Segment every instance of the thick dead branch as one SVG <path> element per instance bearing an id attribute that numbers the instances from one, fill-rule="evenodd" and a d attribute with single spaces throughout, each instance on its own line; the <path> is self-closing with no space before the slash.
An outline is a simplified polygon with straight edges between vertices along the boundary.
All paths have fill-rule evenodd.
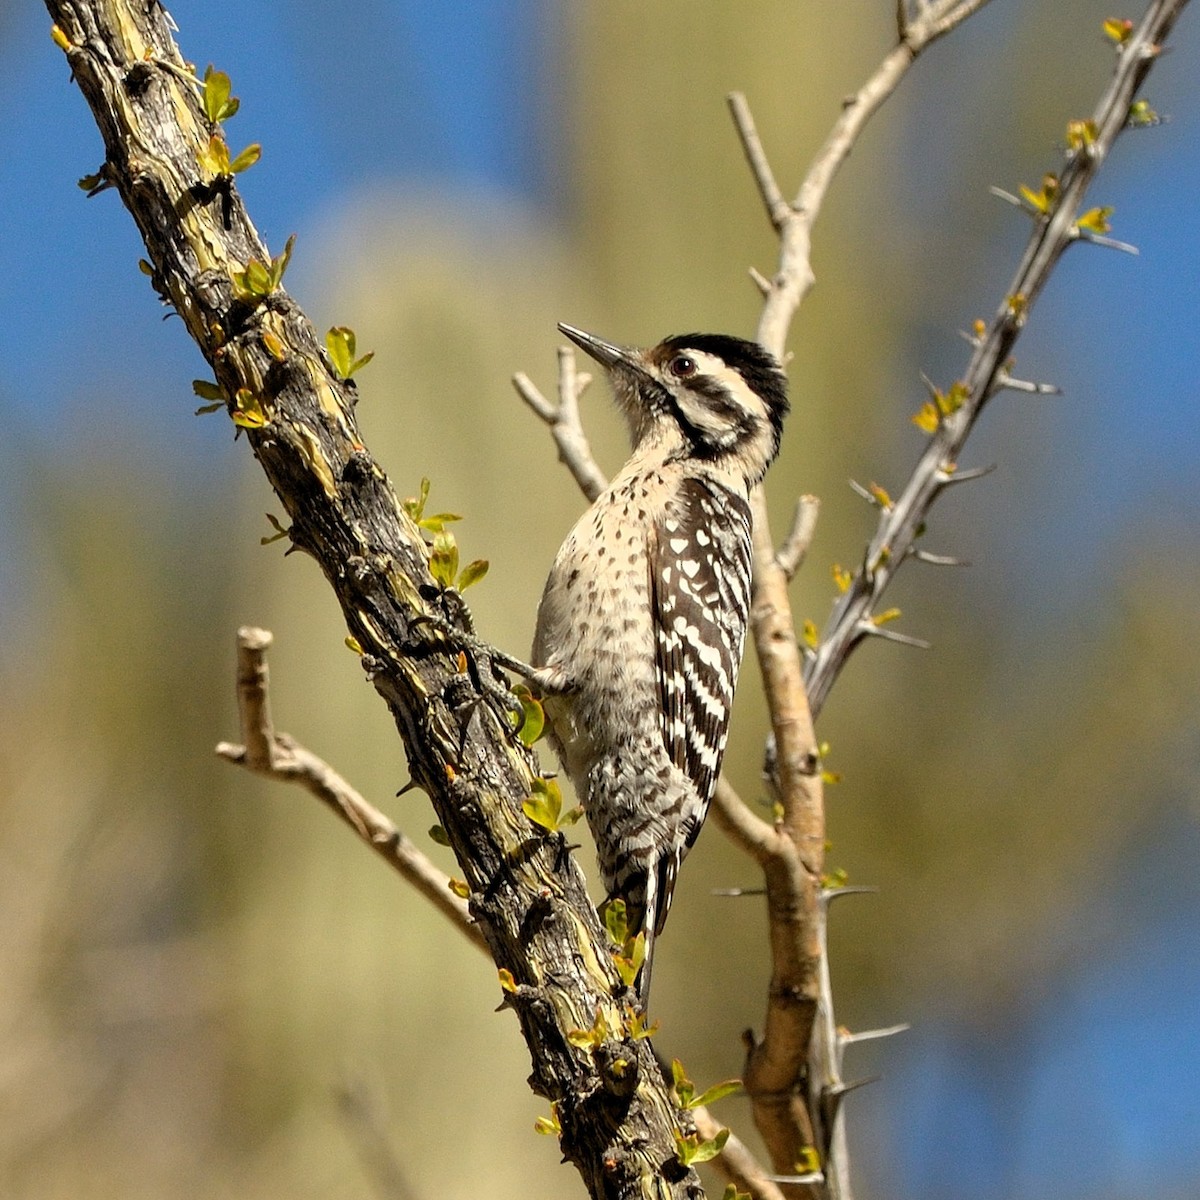
<path id="1" fill-rule="evenodd" d="M 291 521 L 291 540 L 318 563 L 338 598 L 367 675 L 392 711 L 407 751 L 412 777 L 428 792 L 465 876 L 469 909 L 496 963 L 511 973 L 516 990 L 508 995 L 531 1053 L 533 1090 L 558 1103 L 562 1149 L 595 1197 L 696 1196 L 699 1178 L 679 1161 L 675 1133 L 687 1120 L 675 1109 L 647 1041 L 630 1037 L 627 1001 L 604 934 L 562 835 L 542 832 L 521 811 L 537 768 L 490 697 L 490 662 L 463 629 L 467 617 L 458 594 L 438 587 L 428 571 L 428 548 L 357 429 L 353 385 L 336 375 L 309 321 L 272 275 L 278 270 L 250 221 L 230 175 L 213 166 L 214 125 L 201 108 L 198 86 L 174 43 L 162 6 L 134 0 L 47 0 L 56 38 L 97 121 L 106 147 L 105 173 L 139 226 L 159 294 L 179 312 Z M 593 1045 L 579 1045 L 572 1031 L 600 1029 Z"/>

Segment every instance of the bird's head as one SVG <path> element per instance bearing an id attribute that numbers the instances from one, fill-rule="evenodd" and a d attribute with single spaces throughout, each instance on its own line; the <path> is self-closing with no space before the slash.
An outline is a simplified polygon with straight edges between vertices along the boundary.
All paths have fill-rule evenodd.
<path id="1" fill-rule="evenodd" d="M 788 410 L 787 381 L 776 359 L 759 344 L 728 335 L 694 333 L 669 337 L 648 350 L 614 344 L 571 326 L 559 324 L 562 333 L 608 370 L 616 399 L 629 420 L 634 446 L 641 447 L 649 438 L 663 443 L 669 455 L 705 460 L 744 478 L 748 487 L 760 481 L 778 452 L 783 420 Z"/>

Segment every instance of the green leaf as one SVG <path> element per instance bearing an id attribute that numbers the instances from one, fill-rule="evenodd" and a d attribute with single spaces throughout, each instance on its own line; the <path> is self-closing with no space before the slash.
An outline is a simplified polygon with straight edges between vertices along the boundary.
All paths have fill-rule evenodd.
<path id="1" fill-rule="evenodd" d="M 297 236 L 293 234 L 288 237 L 282 254 L 272 260 L 272 271 L 275 287 L 279 286 L 289 266 Z"/>
<path id="2" fill-rule="evenodd" d="M 686 1107 L 693 1108 L 705 1107 L 723 1098 L 739 1091 L 742 1087 L 742 1081 L 738 1079 L 730 1079 L 714 1085 L 692 1099 Z"/>
<path id="3" fill-rule="evenodd" d="M 1121 46 L 1129 39 L 1132 34 L 1134 26 L 1132 20 L 1127 19 L 1109 18 L 1103 22 L 1102 29 L 1104 35 L 1116 45 Z"/>
<path id="4" fill-rule="evenodd" d="M 204 73 L 202 100 L 204 110 L 210 121 L 215 124 L 236 114 L 240 106 L 240 101 L 231 95 L 231 78 L 224 72 L 215 70 L 211 63 Z"/>
<path id="5" fill-rule="evenodd" d="M 230 163 L 228 146 L 221 134 L 215 132 L 210 138 L 207 146 L 200 151 L 198 158 L 199 165 L 214 176 L 226 176 L 230 174 Z"/>
<path id="6" fill-rule="evenodd" d="M 592 1028 L 586 1030 L 578 1029 L 568 1030 L 566 1035 L 568 1042 L 576 1047 L 594 1049 L 603 1044 L 610 1037 L 610 1031 L 602 1009 L 598 1006 Z"/>
<path id="7" fill-rule="evenodd" d="M 723 1128 L 709 1141 L 700 1141 L 696 1135 L 685 1136 L 676 1131 L 674 1135 L 678 1158 L 684 1166 L 703 1163 L 711 1160 L 721 1153 L 728 1139 L 730 1130 Z"/>
<path id="8" fill-rule="evenodd" d="M 268 417 L 262 406 L 260 399 L 247 388 L 238 388 L 234 398 L 234 409 L 232 416 L 234 423 L 242 428 L 257 429 L 265 427 L 268 422 Z"/>
<path id="9" fill-rule="evenodd" d="M 1080 216 L 1076 222 L 1077 228 L 1094 234 L 1107 234 L 1112 229 L 1109 219 L 1114 211 L 1113 206 L 1101 206 L 1092 208 Z"/>
<path id="10" fill-rule="evenodd" d="M 211 401 L 224 401 L 226 397 L 224 390 L 216 383 L 204 380 L 193 380 L 192 389 L 195 395 L 200 398 Z"/>
<path id="11" fill-rule="evenodd" d="M 534 1123 L 534 1131 L 541 1135 L 562 1135 L 557 1102 L 551 1104 L 551 1112 L 549 1117 L 542 1116 L 537 1118 Z"/>
<path id="12" fill-rule="evenodd" d="M 450 842 L 449 837 L 444 827 L 439 824 L 435 824 L 429 828 L 429 835 L 432 841 L 439 845 L 450 847 Z"/>
<path id="13" fill-rule="evenodd" d="M 561 790 L 556 780 L 539 779 L 533 781 L 531 794 L 523 801 L 522 808 L 526 816 L 536 824 L 551 832 L 557 832 L 559 827 L 559 819 L 562 812 L 563 800 Z"/>
<path id="14" fill-rule="evenodd" d="M 1131 105 L 1127 120 L 1129 126 L 1137 128 L 1145 128 L 1160 124 L 1163 120 L 1145 98 L 1136 101 Z"/>
<path id="15" fill-rule="evenodd" d="M 672 1088 L 678 1107 L 683 1108 L 688 1108 L 694 1094 L 694 1086 L 680 1060 L 676 1057 L 672 1062 Z"/>
<path id="16" fill-rule="evenodd" d="M 354 357 L 356 340 L 353 330 L 343 326 L 330 328 L 325 337 L 325 343 L 336 373 L 342 379 L 349 378 Z"/>
<path id="17" fill-rule="evenodd" d="M 443 530 L 435 534 L 429 561 L 430 572 L 435 582 L 443 589 L 451 588 L 458 571 L 459 559 L 459 551 L 453 535 L 447 531 Z"/>
<path id="18" fill-rule="evenodd" d="M 619 898 L 610 900 L 604 907 L 604 923 L 611 939 L 617 946 L 623 946 L 628 938 L 627 912 L 625 902 Z"/>
<path id="19" fill-rule="evenodd" d="M 654 1035 L 660 1027 L 660 1022 L 656 1021 L 651 1025 L 647 1025 L 647 1018 L 645 1013 L 637 1010 L 632 1010 L 629 1015 L 628 1035 L 633 1040 L 640 1040 Z"/>
<path id="20" fill-rule="evenodd" d="M 267 545 L 290 536 L 290 529 L 284 527 L 273 514 L 269 512 L 265 514 L 267 520 L 276 531 L 273 535 L 263 536 L 260 540 L 260 545 Z"/>
<path id="21" fill-rule="evenodd" d="M 481 580 L 488 574 L 489 564 L 487 560 L 477 559 L 468 564 L 459 575 L 455 586 L 460 593 Z"/>
<path id="22" fill-rule="evenodd" d="M 245 272 L 247 290 L 258 296 L 267 296 L 271 290 L 271 276 L 269 270 L 265 264 L 257 258 L 252 258 L 247 265 Z"/>
<path id="23" fill-rule="evenodd" d="M 545 715 L 543 706 L 532 694 L 529 688 L 524 684 L 520 684 L 512 690 L 522 706 L 522 717 L 517 736 L 525 746 L 530 747 L 542 736 L 545 726 Z"/>
<path id="24" fill-rule="evenodd" d="M 326 335 L 326 343 L 337 374 L 340 378 L 349 379 L 360 369 L 369 363 L 374 358 L 374 351 L 357 358 L 356 336 L 353 330 L 348 327 L 332 327 Z"/>
<path id="25" fill-rule="evenodd" d="M 691 1157 L 689 1165 L 707 1162 L 714 1158 L 721 1153 L 730 1135 L 729 1128 L 722 1128 L 712 1139 L 700 1143 Z"/>
<path id="26" fill-rule="evenodd" d="M 799 1157 L 794 1165 L 794 1173 L 798 1175 L 815 1174 L 821 1170 L 820 1156 L 815 1147 L 807 1146 L 802 1149 Z"/>
<path id="27" fill-rule="evenodd" d="M 935 433 L 940 423 L 938 411 L 933 403 L 927 401 L 922 405 L 921 409 L 911 417 L 911 421 L 924 432 L 928 434 Z"/>
<path id="28" fill-rule="evenodd" d="M 403 502 L 404 509 L 408 516 L 415 522 L 420 522 L 427 501 L 431 485 L 429 477 L 423 477 L 420 482 L 418 496 L 406 498 Z"/>
<path id="29" fill-rule="evenodd" d="M 646 958 L 646 940 L 644 931 L 638 933 L 632 940 L 626 943 L 621 954 L 614 956 L 614 960 L 619 976 L 627 988 L 632 986 Z M 574 814 L 580 814 L 583 810 L 575 809 L 564 818 L 564 822 Z"/>
<path id="30" fill-rule="evenodd" d="M 428 532 L 437 533 L 441 531 L 446 524 L 462 520 L 461 515 L 445 512 L 423 517 L 417 521 L 418 527 Z"/>
<path id="31" fill-rule="evenodd" d="M 243 172 L 253 166 L 260 160 L 262 152 L 261 145 L 257 143 L 252 143 L 246 147 L 234 158 L 229 163 L 226 173 L 231 175 Z"/>

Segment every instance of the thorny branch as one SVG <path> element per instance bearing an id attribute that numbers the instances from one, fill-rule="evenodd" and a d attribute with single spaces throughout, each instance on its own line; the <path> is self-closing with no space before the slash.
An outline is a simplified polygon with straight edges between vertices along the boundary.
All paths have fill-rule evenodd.
<path id="1" fill-rule="evenodd" d="M 942 490 L 968 476 L 957 469 L 958 455 L 984 403 L 1003 387 L 1031 390 L 1006 376 L 1004 366 L 1032 305 L 1065 247 L 1082 236 L 1076 221 L 1080 200 L 1127 120 L 1131 104 L 1186 0 L 1155 0 L 1132 36 L 1119 48 L 1116 72 L 1094 115 L 1095 138 L 1068 156 L 1053 205 L 1041 216 L 1007 297 L 976 347 L 962 384 L 967 398 L 957 411 L 940 415 L 936 432 L 899 499 L 881 508 L 879 526 L 858 573 L 835 609 L 816 651 L 801 668 L 787 595 L 787 558 L 773 552 L 761 495 L 756 508 L 756 602 L 753 630 L 771 710 L 778 790 L 788 839 L 771 839 L 761 819 L 741 811 L 729 788 L 719 787 L 715 807 L 720 823 L 765 866 L 774 968 L 763 1041 L 752 1047 L 744 1077 L 757 1122 L 777 1170 L 785 1174 L 805 1147 L 816 1147 L 823 1172 L 812 1181 L 818 1193 L 845 1200 L 850 1194 L 844 1131 L 838 1115 L 845 1090 L 840 1064 L 847 1037 L 838 1033 L 834 1020 L 826 950 L 827 895 L 819 886 L 824 825 L 817 747 L 811 724 L 852 649 L 866 636 L 883 632 L 872 618 L 874 607 L 899 565 L 909 556 L 932 560 L 913 546 L 929 509 Z M 982 7 L 986 0 L 920 4 L 912 17 L 904 0 L 897 0 L 899 43 L 844 109 L 791 205 L 784 204 L 744 96 L 730 96 L 731 113 L 769 218 L 780 237 L 779 268 L 771 280 L 754 273 L 764 296 L 758 339 L 781 358 L 791 320 L 814 280 L 810 262 L 811 231 L 833 178 L 869 118 L 888 97 L 921 51 Z"/>
<path id="2" fill-rule="evenodd" d="M 743 1076 L 758 1127 L 777 1173 L 809 1182 L 812 1193 L 847 1200 L 850 1194 L 848 1159 L 839 1114 L 843 1090 L 825 953 L 827 907 L 823 897 L 825 819 L 819 748 L 803 679 L 803 666 L 788 594 L 792 536 L 776 552 L 762 489 L 755 494 L 755 596 L 751 627 L 771 717 L 773 780 L 783 816 L 774 828 L 736 804 L 730 788 L 719 788 L 713 804 L 720 824 L 749 838 L 766 877 L 772 973 L 762 1037 L 750 1044 Z M 777 270 L 769 280 L 759 278 L 765 301 L 757 329 L 758 340 L 782 361 L 791 320 L 815 280 L 810 263 L 811 231 L 833 179 L 870 117 L 888 98 L 922 50 L 978 10 L 986 0 L 922 4 L 911 19 L 902 0 L 898 7 L 899 41 L 856 95 L 849 99 L 790 205 L 784 200 L 743 94 L 729 96 L 730 111 L 745 155 L 781 247 Z"/>
<path id="3" fill-rule="evenodd" d="M 814 712 L 819 711 L 833 683 L 854 648 L 878 630 L 870 615 L 901 564 L 917 553 L 915 542 L 936 499 L 951 486 L 973 476 L 957 468 L 963 446 L 988 400 L 1004 389 L 1028 391 L 1031 386 L 1008 378 L 1005 367 L 1036 300 L 1066 247 L 1086 238 L 1076 222 L 1085 192 L 1128 122 L 1131 105 L 1187 0 L 1154 0 L 1136 30 L 1118 47 L 1115 71 L 1091 118 L 1092 135 L 1076 149 L 1068 149 L 1048 212 L 1034 214 L 1034 230 L 1011 283 L 985 332 L 979 337 L 960 383 L 961 406 L 949 413 L 938 412 L 938 427 L 897 499 L 881 507 L 877 529 L 866 550 L 862 566 L 834 609 L 814 655 L 805 666 L 805 678 Z"/>

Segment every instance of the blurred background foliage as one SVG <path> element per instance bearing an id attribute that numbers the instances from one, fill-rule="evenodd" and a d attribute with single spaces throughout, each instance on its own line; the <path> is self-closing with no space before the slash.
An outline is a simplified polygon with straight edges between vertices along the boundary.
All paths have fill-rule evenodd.
<path id="1" fill-rule="evenodd" d="M 0 1194 L 29 1200 L 56 1197 L 540 1196 L 581 1187 L 531 1125 L 545 1106 L 526 1089 L 527 1057 L 489 965 L 308 798 L 219 765 L 211 746 L 234 735 L 233 632 L 241 622 L 272 628 L 275 718 L 421 839 L 434 818 L 422 793 L 389 799 L 407 778 L 401 745 L 350 652 L 330 593 L 309 561 L 258 543 L 277 504 L 223 415 L 193 419 L 190 380 L 206 369 L 133 267 L 141 248 L 114 196 L 85 204 L 73 181 L 95 167 L 100 143 L 35 5 L 0 7 L 0 86 L 6 98 L 0 296 L 5 356 L 0 469 Z M 841 1019 L 853 1026 L 913 1021 L 906 1038 L 855 1052 L 849 1075 L 884 1074 L 848 1110 L 864 1197 L 1192 1196 L 1198 1180 L 1197 681 L 1196 190 L 1200 168 L 1192 13 L 1149 92 L 1174 123 L 1124 140 L 1097 190 L 1141 260 L 1082 249 L 1067 257 L 1022 342 L 1018 372 L 1064 385 L 1065 399 L 999 398 L 970 453 L 1000 468 L 935 511 L 928 545 L 973 560 L 969 572 L 909 568 L 896 587 L 905 630 L 933 640 L 932 654 L 873 645 L 852 662 L 821 723 L 844 781 L 830 792 L 831 863 L 882 892 L 835 909 L 833 959 Z M 364 434 L 403 495 L 431 476 L 434 508 L 461 512 L 460 545 L 493 566 L 471 598 L 483 634 L 518 652 L 527 645 L 542 577 L 582 503 L 541 428 L 508 388 L 516 369 L 553 388 L 556 319 L 634 342 L 697 327 L 751 333 L 759 305 L 745 268 L 773 269 L 774 244 L 723 108 L 726 91 L 746 91 L 785 191 L 893 37 L 892 4 L 707 3 L 366 3 L 331 36 L 327 9 L 308 0 L 243 7 L 223 1 L 174 5 L 185 55 L 229 71 L 244 105 L 230 135 L 266 147 L 243 191 L 273 250 L 300 234 L 288 285 L 320 327 L 348 323 L 377 358 L 360 376 Z M 985 189 L 1034 181 L 1053 163 L 1066 121 L 1089 110 L 1111 67 L 1097 2 L 995 3 L 924 60 L 855 149 L 816 232 L 818 282 L 792 333 L 794 415 L 769 491 L 779 532 L 801 490 L 823 498 L 818 537 L 794 592 L 797 617 L 824 621 L 833 591 L 830 564 L 855 562 L 873 521 L 846 478 L 898 488 L 919 448 L 920 369 L 945 386 L 966 359 L 955 332 L 997 304 L 1028 228 Z M 713 887 L 756 884 L 755 870 L 712 829 L 689 858 L 655 976 L 660 1046 L 703 1084 L 739 1073 L 742 1031 L 761 1019 L 767 967 L 761 900 L 714 898 Z M 727 770 L 756 803 L 765 711 L 753 665 L 746 668 Z M 596 453 L 610 471 L 622 460 L 625 436 L 598 383 L 584 402 Z M 752 1138 L 744 1100 L 719 1115 Z M 400 1179 L 379 1166 L 379 1139 L 389 1143 Z"/>

